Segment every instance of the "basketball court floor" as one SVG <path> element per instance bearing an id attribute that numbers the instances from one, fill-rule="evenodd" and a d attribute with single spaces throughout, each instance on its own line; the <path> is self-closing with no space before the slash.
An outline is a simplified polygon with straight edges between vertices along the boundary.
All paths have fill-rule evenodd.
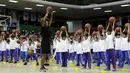
<path id="1" fill-rule="evenodd" d="M 106 69 L 105 65 L 102 64 L 100 68 L 96 67 L 95 66 L 93 62 L 92 65 L 92 69 L 88 70 L 89 69 L 82 69 L 82 67 L 78 67 L 74 66 L 75 65 L 69 62 L 68 65 L 68 67 L 64 68 L 59 65 L 57 65 L 53 62 L 50 62 L 50 66 L 47 67 L 48 69 L 46 73 L 130 73 L 130 66 L 126 65 L 125 64 L 125 68 L 121 69 L 116 69 L 118 70 L 114 72 L 112 71 L 104 71 L 105 67 Z M 40 67 L 41 66 L 36 66 L 36 63 L 33 61 L 31 61 L 27 64 L 29 65 L 24 66 L 21 60 L 20 62 L 16 64 L 10 63 L 12 64 L 4 62 L 0 62 L 0 73 L 44 73 L 39 71 Z"/>

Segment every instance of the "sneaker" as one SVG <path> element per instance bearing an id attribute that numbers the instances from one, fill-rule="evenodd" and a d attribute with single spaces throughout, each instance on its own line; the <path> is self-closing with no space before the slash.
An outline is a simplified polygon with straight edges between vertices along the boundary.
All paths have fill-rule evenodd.
<path id="1" fill-rule="evenodd" d="M 8 62 L 11 63 L 13 63 L 13 61 Z"/>
<path id="2" fill-rule="evenodd" d="M 46 72 L 46 69 L 44 68 L 40 68 L 40 72 L 43 72 L 41 71 Z"/>
<path id="3" fill-rule="evenodd" d="M 105 71 L 110 71 L 110 69 L 105 69 Z"/>
<path id="4" fill-rule="evenodd" d="M 24 65 L 27 65 L 27 62 L 25 62 Z"/>
<path id="5" fill-rule="evenodd" d="M 16 61 L 13 63 L 16 64 L 18 62 Z"/>
<path id="6" fill-rule="evenodd" d="M 67 65 L 64 65 L 64 67 L 67 67 Z"/>
<path id="7" fill-rule="evenodd" d="M 116 71 L 116 69 L 111 70 L 114 71 Z"/>
<path id="8" fill-rule="evenodd" d="M 65 65 L 60 66 L 63 67 L 65 67 Z"/>
<path id="9" fill-rule="evenodd" d="M 40 68 L 40 72 L 41 71 L 47 72 L 45 71 L 49 69 L 46 68 L 44 68 L 46 67 Z"/>
<path id="10" fill-rule="evenodd" d="M 76 66 L 80 66 L 78 63 Z"/>
<path id="11" fill-rule="evenodd" d="M 48 66 L 50 65 L 47 63 L 43 65 Z"/>
<path id="12" fill-rule="evenodd" d="M 36 65 L 38 66 L 39 65 L 38 61 Z"/>
<path id="13" fill-rule="evenodd" d="M 2 60 L 0 60 L 0 61 L 4 61 Z"/>
<path id="14" fill-rule="evenodd" d="M 84 64 L 81 65 L 84 66 Z"/>
<path id="15" fill-rule="evenodd" d="M 128 62 L 125 62 L 125 64 L 128 64 Z"/>

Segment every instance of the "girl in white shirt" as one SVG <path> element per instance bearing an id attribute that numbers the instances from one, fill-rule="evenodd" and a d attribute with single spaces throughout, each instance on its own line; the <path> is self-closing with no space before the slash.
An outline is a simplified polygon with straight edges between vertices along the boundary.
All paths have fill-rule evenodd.
<path id="1" fill-rule="evenodd" d="M 24 63 L 24 65 L 27 65 L 27 61 L 28 49 L 28 41 L 26 37 L 24 36 L 22 39 L 22 45 L 21 43 L 22 48 L 21 49 L 21 53 L 22 59 Z"/>
<path id="2" fill-rule="evenodd" d="M 27 56 L 27 60 L 31 57 L 34 59 L 32 60 L 36 60 L 36 65 L 39 65 L 37 56 L 36 55 L 36 49 L 34 41 L 31 39 L 29 39 L 28 46 L 28 51 L 33 51 L 33 55 L 32 56 L 28 55 Z"/>
<path id="3" fill-rule="evenodd" d="M 106 43 L 105 40 L 104 35 L 100 35 L 100 37 L 98 43 L 98 52 L 97 56 L 98 56 L 97 66 L 100 66 L 101 62 L 101 59 L 103 61 L 105 65 L 107 64 L 106 61 L 106 54 L 105 56 L 106 50 L 106 46 L 105 48 Z"/>
<path id="4" fill-rule="evenodd" d="M 93 54 L 94 59 L 94 63 L 97 63 L 98 55 L 98 51 L 96 50 L 100 49 L 98 47 L 98 39 L 95 35 L 95 37 L 93 37 L 92 42 L 93 40 L 92 44 Z"/>
<path id="5" fill-rule="evenodd" d="M 122 40 L 121 31 L 121 27 L 119 32 L 116 31 L 115 34 L 115 38 L 114 39 L 115 43 L 113 44 L 115 44 L 115 48 L 116 58 L 118 62 L 118 66 L 120 67 L 121 59 L 121 44 Z M 118 28 L 118 27 L 117 26 L 117 28 Z"/>
<path id="6" fill-rule="evenodd" d="M 114 22 L 113 23 L 110 23 L 109 21 L 108 25 L 106 30 L 106 43 L 107 45 L 106 45 L 107 50 L 106 50 L 106 56 L 107 56 L 107 69 L 104 69 L 108 71 L 110 70 L 111 67 L 110 67 L 111 62 L 113 66 L 113 71 L 116 71 L 116 55 L 115 55 L 115 49 L 114 49 L 114 35 L 115 35 L 115 32 L 114 32 L 114 25 L 116 24 Z M 111 25 L 113 25 L 112 28 L 110 28 Z M 111 31 L 110 29 L 112 29 Z M 110 28 L 110 29 L 109 28 Z M 109 30 L 108 29 L 109 29 Z"/>
<path id="7" fill-rule="evenodd" d="M 121 44 L 121 63 L 119 67 L 123 68 L 124 66 L 125 60 L 126 58 L 126 63 L 129 63 L 130 59 L 129 54 L 129 49 L 128 45 L 129 47 L 128 42 L 128 36 L 127 32 L 123 32 L 123 36 Z"/>
<path id="8" fill-rule="evenodd" d="M 62 67 L 67 67 L 67 63 L 68 55 L 68 42 L 69 44 L 68 39 L 68 35 L 67 31 L 61 31 L 60 37 L 61 35 L 60 44 L 60 49 L 62 60 Z"/>
<path id="9" fill-rule="evenodd" d="M 83 68 L 86 68 L 86 65 L 88 65 L 88 68 L 91 69 L 91 43 L 90 30 L 89 31 L 89 32 L 85 34 L 84 34 L 83 47 L 84 60 L 84 64 L 85 63 Z"/>
<path id="10" fill-rule="evenodd" d="M 81 35 L 77 35 L 77 39 L 76 48 L 76 54 L 77 62 L 76 66 L 80 66 L 81 63 L 82 65 L 82 60 L 83 56 L 82 58 L 83 53 L 82 40 L 82 39 Z"/>
<path id="11" fill-rule="evenodd" d="M 74 51 L 74 45 L 73 36 L 70 36 L 69 45 L 69 59 L 70 61 L 74 61 L 75 60 Z"/>
<path id="12" fill-rule="evenodd" d="M 54 56 L 56 60 L 56 64 L 62 63 L 61 62 L 61 55 L 60 51 L 61 53 L 60 48 L 61 50 L 60 43 L 60 37 L 57 35 L 55 36 L 54 45 L 56 49 L 54 55 Z"/>
<path id="13" fill-rule="evenodd" d="M 99 39 L 95 37 L 97 36 L 93 37 L 92 41 L 92 45 L 93 53 L 94 63 L 97 63 L 98 55 L 97 56 L 98 52 L 97 50 L 98 48 L 98 40 L 95 39 Z"/>
<path id="14" fill-rule="evenodd" d="M 6 41 L 6 62 L 10 61 L 9 60 L 10 54 L 10 47 L 9 43 L 10 45 L 10 40 L 8 38 Z"/>
<path id="15" fill-rule="evenodd" d="M 19 61 L 20 51 L 20 42 L 18 37 L 15 37 L 15 41 L 16 43 L 15 47 L 16 53 L 16 57 L 17 61 Z"/>
<path id="16" fill-rule="evenodd" d="M 12 34 L 10 38 L 10 45 L 9 43 L 10 48 L 10 52 L 11 58 L 10 63 L 12 63 L 13 62 L 13 58 L 14 58 L 14 63 L 17 63 L 17 56 L 16 43 L 15 36 Z"/>
<path id="17" fill-rule="evenodd" d="M 1 47 L 0 46 L 1 50 L 1 61 L 7 60 L 6 57 L 6 43 L 5 38 L 6 37 L 2 36 Z"/>

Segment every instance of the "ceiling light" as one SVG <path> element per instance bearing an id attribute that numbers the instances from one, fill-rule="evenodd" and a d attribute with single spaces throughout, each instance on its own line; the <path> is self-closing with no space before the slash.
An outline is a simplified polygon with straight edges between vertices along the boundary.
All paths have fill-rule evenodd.
<path id="1" fill-rule="evenodd" d="M 23 8 L 27 10 L 32 10 L 32 8 L 27 7 Z"/>
<path id="2" fill-rule="evenodd" d="M 16 3 L 18 3 L 18 1 L 14 0 L 9 0 L 9 2 Z"/>
<path id="3" fill-rule="evenodd" d="M 113 11 L 111 10 L 107 10 L 105 11 L 104 12 L 108 13 Z"/>
<path id="4" fill-rule="evenodd" d="M 100 10 L 102 8 L 98 7 L 100 8 L 92 8 L 95 10 Z"/>
<path id="5" fill-rule="evenodd" d="M 7 6 L 4 4 L 0 4 L 0 6 Z"/>
<path id="6" fill-rule="evenodd" d="M 36 6 L 41 7 L 43 7 L 45 5 L 37 4 L 36 5 Z"/>
<path id="7" fill-rule="evenodd" d="M 126 7 L 130 6 L 130 4 L 123 4 L 125 5 L 121 5 L 121 7 Z"/>
<path id="8" fill-rule="evenodd" d="M 68 8 L 59 8 L 63 10 L 68 10 Z"/>

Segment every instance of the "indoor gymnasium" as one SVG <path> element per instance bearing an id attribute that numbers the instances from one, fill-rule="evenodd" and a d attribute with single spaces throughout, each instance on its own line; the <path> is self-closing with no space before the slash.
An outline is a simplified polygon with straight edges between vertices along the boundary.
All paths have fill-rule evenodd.
<path id="1" fill-rule="evenodd" d="M 0 73 L 95 73 L 130 73 L 130 0 L 0 0 Z"/>

